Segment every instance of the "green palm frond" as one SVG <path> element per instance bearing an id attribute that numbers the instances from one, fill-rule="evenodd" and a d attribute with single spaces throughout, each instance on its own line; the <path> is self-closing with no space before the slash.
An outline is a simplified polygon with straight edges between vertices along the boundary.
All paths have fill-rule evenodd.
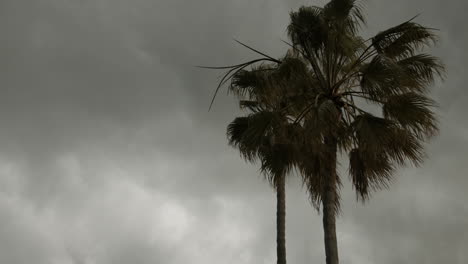
<path id="1" fill-rule="evenodd" d="M 326 171 L 327 156 L 321 155 L 324 148 L 323 145 L 319 146 L 315 144 L 314 148 L 306 148 L 301 150 L 301 156 L 298 161 L 298 167 L 301 174 L 304 185 L 308 191 L 309 197 L 311 202 L 314 207 L 318 210 L 322 201 L 322 196 L 324 189 L 326 177 Z"/>
<path id="2" fill-rule="evenodd" d="M 356 144 L 360 150 L 364 152 L 385 155 L 392 161 L 400 165 L 404 165 L 406 161 L 409 161 L 416 165 L 420 164 L 424 156 L 421 143 L 417 136 L 405 129 L 398 126 L 397 123 L 391 120 L 374 116 L 370 114 L 364 114 L 357 117 L 355 122 L 353 125 L 356 135 Z"/>
<path id="3" fill-rule="evenodd" d="M 228 125 L 227 132 L 228 141 L 230 145 L 239 149 L 242 157 L 251 162 L 255 161 L 258 150 L 258 146 L 252 145 L 247 144 L 245 140 L 246 132 L 249 128 L 249 121 L 248 117 L 237 117 Z"/>
<path id="4" fill-rule="evenodd" d="M 276 182 L 278 178 L 287 174 L 292 170 L 295 164 L 297 154 L 294 148 L 286 144 L 279 144 L 275 143 L 273 144 L 269 144 L 261 148 L 258 156 L 261 162 L 261 170 L 264 174 L 270 183 L 276 186 Z"/>
<path id="5" fill-rule="evenodd" d="M 290 18 L 291 22 L 287 29 L 288 35 L 292 42 L 294 46 L 298 45 L 305 50 L 316 50 L 320 48 L 326 40 L 327 36 L 326 23 L 323 18 L 323 8 L 313 6 L 311 7 L 302 7 L 296 12 L 290 12 Z"/>
<path id="6" fill-rule="evenodd" d="M 436 76 L 443 77 L 444 71 L 444 67 L 437 58 L 424 54 L 419 54 L 396 61 L 384 55 L 377 55 L 368 63 L 363 64 L 360 69 L 361 74 L 360 85 L 364 98 L 368 97 L 375 102 L 380 102 L 385 101 L 386 97 L 409 92 L 425 92 L 429 85 L 432 84 Z"/>
<path id="7" fill-rule="evenodd" d="M 235 118 L 228 126 L 227 133 L 229 144 L 239 149 L 242 155 L 246 160 L 253 161 L 258 153 L 260 147 L 267 142 L 271 141 L 274 137 L 274 133 L 278 128 L 283 126 L 282 123 L 285 122 L 284 117 L 279 114 L 280 113 L 269 111 L 261 111 L 252 113 L 247 116 Z"/>
<path id="8" fill-rule="evenodd" d="M 269 62 L 271 63 L 273 62 L 280 65 L 281 61 L 267 57 L 263 57 L 263 58 L 256 59 L 239 64 L 230 66 L 213 67 L 211 66 L 196 66 L 200 68 L 211 69 L 229 69 L 222 77 L 217 86 L 213 94 L 212 99 L 210 103 L 209 110 L 210 110 L 213 105 L 214 101 L 215 100 L 220 88 L 224 85 L 229 81 L 230 81 L 232 77 L 239 73 L 241 71 L 250 66 L 253 66 L 259 63 Z"/>
<path id="9" fill-rule="evenodd" d="M 262 111 L 243 117 L 238 117 L 228 125 L 227 134 L 230 145 L 238 148 L 242 157 L 248 161 L 254 163 L 259 161 L 261 165 L 261 171 L 272 185 L 276 187 L 278 177 L 282 177 L 289 173 L 294 167 L 298 159 L 299 152 L 293 142 L 303 135 L 298 133 L 297 127 L 290 125 L 283 125 L 279 127 L 279 117 L 274 113 Z"/>
<path id="10" fill-rule="evenodd" d="M 398 127 L 393 121 L 369 115 L 363 115 L 358 117 L 355 127 L 357 141 L 355 142 L 356 148 L 350 151 L 349 156 L 350 160 L 349 171 L 352 182 L 358 196 L 363 200 L 369 197 L 371 191 L 387 188 L 392 179 L 396 164 L 403 165 L 408 161 L 418 166 L 424 157 L 422 145 L 416 136 L 409 131 Z"/>
<path id="11" fill-rule="evenodd" d="M 390 131 L 391 136 L 388 145 L 386 145 L 385 151 L 392 160 L 397 164 L 401 166 L 406 164 L 406 162 L 410 162 L 419 167 L 425 157 L 421 140 L 417 139 L 419 138 L 410 131 L 397 127 L 396 127 Z"/>
<path id="12" fill-rule="evenodd" d="M 248 128 L 245 132 L 244 137 L 244 142 L 249 145 L 259 145 L 259 142 L 262 142 L 262 140 L 272 134 L 273 129 L 280 126 L 280 117 L 276 113 L 268 111 L 264 111 L 256 113 L 248 115 Z"/>
<path id="13" fill-rule="evenodd" d="M 408 57 L 414 55 L 414 53 L 424 47 L 435 43 L 437 39 L 435 34 L 433 33 L 434 29 L 426 28 L 410 20 L 401 24 L 381 32 L 372 38 L 372 45 L 378 53 L 393 58 Z"/>
<path id="14" fill-rule="evenodd" d="M 349 31 L 353 34 L 357 32 L 361 25 L 366 23 L 365 18 L 362 12 L 362 7 L 358 4 L 356 0 L 333 0 L 324 6 L 324 13 L 328 20 L 332 21 L 340 26 L 341 30 Z"/>
<path id="15" fill-rule="evenodd" d="M 349 154 L 349 172 L 352 184 L 356 191 L 357 199 L 361 198 L 363 201 L 369 198 L 370 192 L 382 189 L 383 188 L 387 188 L 391 181 L 394 170 L 394 167 L 387 155 L 380 153 L 374 153 L 360 148 L 352 149 Z"/>
<path id="16" fill-rule="evenodd" d="M 240 97 L 256 98 L 255 94 L 261 93 L 258 90 L 264 87 L 267 80 L 265 72 L 266 72 L 267 67 L 258 66 L 250 70 L 242 70 L 233 75 L 231 79 L 231 84 L 228 91 Z"/>
<path id="17" fill-rule="evenodd" d="M 403 128 L 408 129 L 420 138 L 427 138 L 435 135 L 438 131 L 436 118 L 431 108 L 435 107 L 435 102 L 432 100 L 420 94 L 410 92 L 402 94 L 390 96 L 382 107 L 384 117 L 398 122 Z"/>
<path id="18" fill-rule="evenodd" d="M 369 113 L 358 115 L 352 125 L 356 136 L 356 143 L 359 147 L 361 149 L 368 151 L 372 153 L 378 153 L 384 151 L 386 146 L 389 145 L 392 138 L 392 132 L 396 124 L 392 121 L 387 119 L 374 116 Z"/>
<path id="19" fill-rule="evenodd" d="M 240 99 L 239 104 L 240 109 L 248 109 L 249 111 L 254 113 L 259 112 L 263 110 L 259 102 L 252 100 L 241 100 Z"/>
<path id="20" fill-rule="evenodd" d="M 310 200 L 315 209 L 319 210 L 321 206 L 324 192 L 330 176 L 330 169 L 331 161 L 335 160 L 334 153 L 330 152 L 323 143 L 319 145 L 309 146 L 305 145 L 300 151 L 301 155 L 298 159 L 297 166 L 302 177 L 303 183 L 308 192 Z M 339 199 L 336 199 L 334 207 L 336 212 L 339 212 L 340 204 Z M 342 185 L 340 177 L 337 174 L 336 184 L 336 188 L 338 188 Z M 336 195 L 339 195 L 338 191 Z"/>
<path id="21" fill-rule="evenodd" d="M 444 78 L 444 66 L 438 58 L 431 56 L 427 54 L 417 54 L 397 61 L 398 66 L 400 66 L 404 74 L 401 79 L 400 83 L 404 86 L 408 87 L 416 91 L 421 92 L 425 92 L 428 86 L 434 82 L 435 77 Z"/>
<path id="22" fill-rule="evenodd" d="M 289 83 L 291 82 L 295 82 L 303 80 L 305 78 L 310 77 L 311 73 L 306 63 L 302 58 L 288 56 L 283 59 L 283 64 L 279 65 L 277 69 L 274 73 L 279 81 L 284 81 Z"/>
<path id="23" fill-rule="evenodd" d="M 243 43 L 238 40 L 234 39 L 236 42 L 254 52 L 257 53 L 270 60 L 273 62 L 280 64 L 281 62 L 281 61 L 274 58 L 262 52 L 261 52 L 254 48 L 247 45 L 248 44 Z"/>
<path id="24" fill-rule="evenodd" d="M 341 70 L 345 71 L 347 68 L 340 69 L 343 67 L 340 65 L 352 65 L 351 62 L 355 62 L 359 56 L 367 47 L 365 44 L 365 40 L 362 37 L 349 34 L 343 34 L 338 31 L 336 32 L 331 32 L 332 36 L 334 40 L 331 47 L 335 56 L 341 56 L 340 59 L 342 61 L 335 62 L 338 64 L 339 68 L 338 74 L 342 74 Z"/>
<path id="25" fill-rule="evenodd" d="M 362 75 L 360 82 L 360 88 L 364 95 L 372 99 L 373 101 L 378 102 L 382 100 L 387 96 L 397 94 L 406 88 L 399 85 L 399 81 L 403 74 L 401 67 L 388 57 L 381 55 L 376 55 L 370 62 L 363 65 L 360 70 Z"/>

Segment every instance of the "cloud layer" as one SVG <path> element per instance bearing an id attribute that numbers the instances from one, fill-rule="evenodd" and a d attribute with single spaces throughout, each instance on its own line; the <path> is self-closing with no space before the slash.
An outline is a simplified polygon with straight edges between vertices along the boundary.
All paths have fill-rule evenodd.
<path id="1" fill-rule="evenodd" d="M 274 193 L 255 168 L 243 162 L 236 151 L 226 145 L 225 126 L 238 113 L 234 100 L 221 92 L 211 112 L 207 110 L 219 72 L 196 69 L 194 65 L 223 65 L 242 61 L 256 55 L 235 44 L 234 37 L 279 57 L 287 48 L 283 43 L 289 12 L 304 4 L 323 4 L 309 1 L 215 1 L 85 0 L 81 1 L 59 0 L 21 1 L 5 0 L 0 5 L 0 28 L 4 35 L 0 45 L 0 263 L 76 264 L 163 263 L 271 263 L 275 261 Z M 365 205 L 357 204 L 349 184 L 343 187 L 343 213 L 337 221 L 341 263 L 467 263 L 468 233 L 464 231 L 468 225 L 466 161 L 468 138 L 466 78 L 468 37 L 464 12 L 468 7 L 464 1 L 400 1 L 367 1 L 365 6 L 369 24 L 364 34 L 371 34 L 421 13 L 419 23 L 440 29 L 441 44 L 432 51 L 447 64 L 448 76 L 445 82 L 434 86 L 433 93 L 440 106 L 440 135 L 428 147 L 428 159 L 422 168 L 403 168 L 390 190 L 377 193 Z M 291 177 L 287 191 L 287 246 L 289 263 L 318 263 L 324 260 L 323 239 L 320 216 L 312 210 L 298 181 Z M 343 165 L 341 174 L 344 179 L 348 173 Z"/>

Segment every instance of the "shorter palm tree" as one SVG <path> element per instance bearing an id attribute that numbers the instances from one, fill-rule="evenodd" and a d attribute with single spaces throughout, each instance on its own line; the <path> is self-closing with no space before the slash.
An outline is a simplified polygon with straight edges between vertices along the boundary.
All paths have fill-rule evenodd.
<path id="1" fill-rule="evenodd" d="M 291 70 L 288 64 L 277 64 L 263 65 L 250 70 L 240 70 L 233 76 L 230 88 L 240 99 L 240 108 L 249 111 L 247 115 L 235 118 L 228 126 L 227 134 L 230 145 L 238 148 L 243 158 L 252 163 L 260 162 L 262 172 L 275 189 L 277 197 L 277 264 L 286 264 L 285 214 L 286 216 L 285 183 L 286 177 L 293 167 L 297 158 L 296 142 L 292 139 L 297 137 L 298 127 L 294 124 L 285 107 L 288 98 L 284 96 L 287 86 L 291 83 L 286 79 L 291 78 L 285 70 Z"/>

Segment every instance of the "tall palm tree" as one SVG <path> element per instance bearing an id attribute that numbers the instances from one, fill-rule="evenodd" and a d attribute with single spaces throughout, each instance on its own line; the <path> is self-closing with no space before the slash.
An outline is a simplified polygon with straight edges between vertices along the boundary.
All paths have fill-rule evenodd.
<path id="1" fill-rule="evenodd" d="M 302 7 L 297 11 L 290 14 L 291 21 L 288 30 L 291 49 L 288 56 L 278 60 L 249 47 L 263 57 L 243 64 L 231 66 L 217 88 L 231 79 L 231 87 L 237 87 L 238 94 L 250 95 L 258 86 L 257 72 L 272 68 L 283 68 L 283 72 L 289 72 L 291 78 L 285 78 L 275 82 L 273 86 L 284 86 L 284 89 L 264 90 L 263 96 L 270 101 L 281 102 L 275 111 L 286 117 L 282 124 L 271 129 L 277 129 L 273 136 L 291 126 L 296 137 L 290 137 L 289 145 L 294 147 L 294 161 L 287 161 L 298 168 L 308 189 L 312 203 L 318 209 L 322 208 L 326 264 L 339 264 L 335 221 L 340 202 L 339 191 L 341 180 L 337 172 L 337 153 L 346 154 L 349 158 L 349 175 L 359 201 L 366 201 L 372 191 L 388 187 L 398 167 L 408 163 L 420 165 L 425 155 L 423 144 L 438 132 L 437 123 L 433 110 L 436 104 L 429 96 L 429 88 L 437 77 L 442 77 L 444 68 L 438 58 L 422 52 L 423 48 L 436 43 L 435 30 L 414 22 L 414 18 L 378 33 L 373 37 L 366 40 L 358 35 L 358 31 L 365 22 L 360 5 L 354 0 L 332 0 L 323 7 Z M 259 63 L 264 66 L 244 69 Z"/>
<path id="2" fill-rule="evenodd" d="M 316 147 L 311 149 L 299 166 L 304 177 L 314 203 L 322 205 L 326 260 L 327 264 L 339 264 L 335 219 L 339 208 L 339 193 L 340 179 L 337 173 L 337 152 L 347 153 L 349 157 L 349 174 L 358 198 L 363 201 L 369 197 L 370 191 L 380 189 L 388 186 L 397 167 L 409 162 L 418 165 L 423 161 L 424 154 L 423 143 L 437 132 L 437 123 L 432 109 L 435 105 L 434 101 L 428 97 L 428 89 L 436 77 L 442 75 L 444 67 L 437 58 L 421 52 L 424 47 L 432 44 L 437 40 L 433 30 L 410 20 L 380 32 L 366 41 L 356 33 L 364 20 L 360 6 L 353 0 L 333 0 L 323 7 L 303 7 L 292 13 L 288 33 L 294 50 L 303 56 L 309 63 L 315 81 L 308 97 L 314 98 L 297 118 L 310 131 L 309 135 L 317 138 Z M 313 152 L 320 149 L 320 153 Z"/>

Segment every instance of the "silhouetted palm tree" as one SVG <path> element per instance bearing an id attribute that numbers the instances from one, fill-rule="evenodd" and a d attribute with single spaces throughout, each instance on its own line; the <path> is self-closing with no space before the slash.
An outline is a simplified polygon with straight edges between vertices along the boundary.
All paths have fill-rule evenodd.
<path id="1" fill-rule="evenodd" d="M 437 58 L 421 52 L 423 48 L 436 42 L 435 30 L 420 25 L 410 20 L 381 32 L 366 41 L 358 35 L 358 30 L 365 21 L 359 5 L 353 0 L 332 0 L 323 7 L 302 7 L 296 12 L 290 14 L 291 20 L 288 30 L 291 50 L 287 56 L 278 60 L 254 50 L 264 57 L 239 65 L 231 66 L 217 88 L 231 79 L 231 89 L 241 96 L 254 99 L 260 94 L 265 100 L 261 113 L 266 109 L 271 113 L 270 120 L 282 116 L 281 122 L 270 128 L 273 138 L 287 138 L 292 160 L 280 161 L 281 155 L 276 151 L 277 167 L 284 162 L 299 169 L 309 192 L 311 200 L 317 209 L 322 208 L 326 260 L 327 264 L 339 264 L 335 219 L 339 209 L 339 196 L 340 178 L 337 172 L 337 152 L 348 154 L 350 178 L 359 200 L 363 201 L 368 198 L 371 191 L 387 187 L 391 180 L 397 167 L 409 162 L 419 166 L 424 156 L 423 143 L 437 133 L 437 123 L 432 109 L 436 103 L 428 97 L 428 89 L 437 77 L 442 75 L 444 68 Z M 288 72 L 268 83 L 269 89 L 261 89 L 261 74 L 275 74 L 275 72 Z M 263 126 L 257 119 L 249 119 L 249 127 Z M 293 136 L 276 136 L 287 135 L 284 131 L 293 131 Z M 274 108 L 270 108 L 269 102 L 275 102 Z M 254 101 L 249 109 L 258 104 Z"/>
<path id="2" fill-rule="evenodd" d="M 277 65 L 255 67 L 249 71 L 240 71 L 233 76 L 230 91 L 234 92 L 240 99 L 240 108 L 248 110 L 248 114 L 244 116 L 235 118 L 228 126 L 227 133 L 230 144 L 238 149 L 243 157 L 250 162 L 261 161 L 261 170 L 276 190 L 277 200 L 277 264 L 286 264 L 285 225 L 285 178 L 292 168 L 297 160 L 296 139 L 299 126 L 294 124 L 284 107 L 288 99 L 285 95 L 294 80 L 290 78 L 291 65 L 282 63 Z"/>
<path id="3" fill-rule="evenodd" d="M 335 0 L 322 7 L 303 7 L 292 13 L 288 33 L 295 51 L 302 55 L 309 63 L 315 82 L 307 97 L 314 98 L 297 118 L 310 131 L 309 135 L 318 139 L 316 146 L 311 148 L 314 153 L 316 149 L 322 152 L 302 156 L 311 158 L 302 161 L 300 167 L 315 205 L 322 204 L 327 264 L 338 264 L 338 252 L 335 225 L 335 219 L 339 206 L 339 191 L 340 181 L 336 169 L 338 151 L 349 154 L 349 173 L 358 198 L 367 199 L 370 191 L 389 186 L 396 167 L 404 164 L 408 161 L 418 166 L 424 157 L 423 142 L 437 133 L 437 122 L 431 109 L 436 103 L 428 97 L 428 88 L 433 82 L 435 77 L 441 75 L 443 67 L 437 58 L 420 52 L 422 48 L 435 42 L 434 30 L 421 26 L 411 20 L 383 31 L 366 41 L 356 34 L 364 20 L 359 6 L 352 0 Z"/>

